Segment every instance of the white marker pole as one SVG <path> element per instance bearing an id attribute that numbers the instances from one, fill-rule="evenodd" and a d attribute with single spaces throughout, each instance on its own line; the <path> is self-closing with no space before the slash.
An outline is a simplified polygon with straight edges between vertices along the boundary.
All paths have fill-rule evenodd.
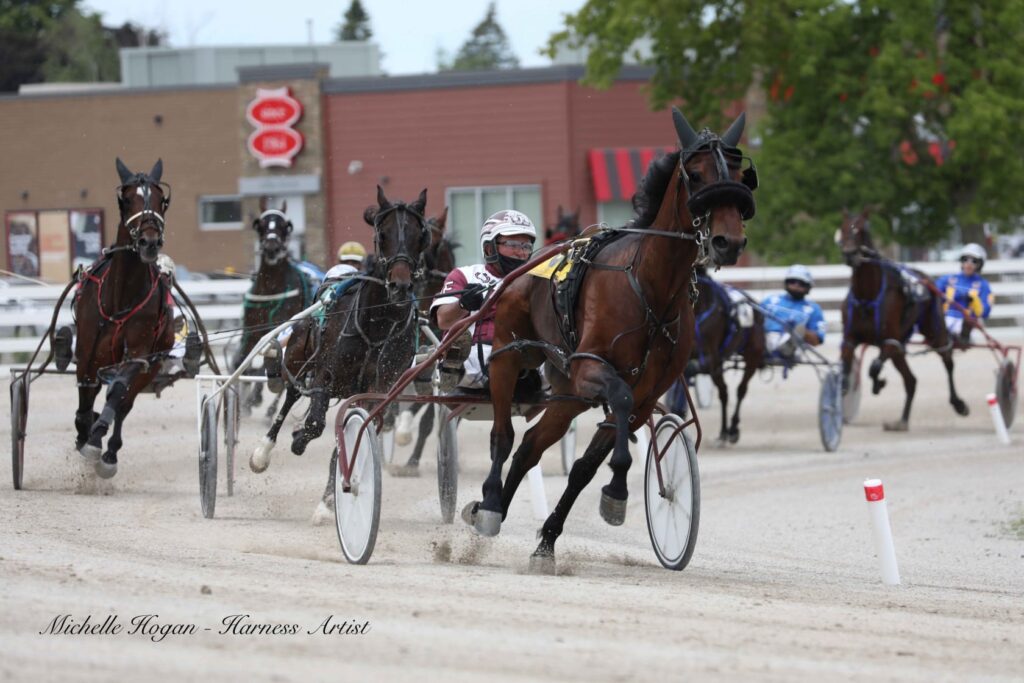
<path id="1" fill-rule="evenodd" d="M 535 467 L 531 468 L 528 473 L 531 501 L 535 517 L 540 520 L 546 520 L 549 515 L 548 505 L 541 466 L 539 462 Z"/>
<path id="2" fill-rule="evenodd" d="M 999 439 L 1004 445 L 1008 445 L 1012 442 L 1006 426 L 995 394 L 987 394 L 987 400 L 988 404 L 997 435 Z"/>
<path id="3" fill-rule="evenodd" d="M 867 500 L 873 528 L 874 545 L 880 562 L 881 576 L 883 583 L 890 585 L 900 585 L 900 577 L 894 547 L 882 482 L 877 479 L 864 480 L 864 492 Z"/>

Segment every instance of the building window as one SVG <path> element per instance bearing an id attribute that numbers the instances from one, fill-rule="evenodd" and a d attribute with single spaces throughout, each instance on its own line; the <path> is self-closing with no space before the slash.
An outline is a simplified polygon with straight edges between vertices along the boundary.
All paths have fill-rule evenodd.
<path id="1" fill-rule="evenodd" d="M 604 202 L 598 202 L 598 222 L 606 224 L 611 227 L 624 227 L 627 222 L 635 219 L 635 213 L 633 208 L 631 202 L 620 200 Z"/>
<path id="2" fill-rule="evenodd" d="M 511 185 L 509 186 L 465 187 L 450 188 L 446 189 L 446 203 L 449 208 L 448 224 L 454 238 L 462 245 L 456 252 L 457 262 L 459 266 L 483 262 L 483 257 L 479 243 L 479 229 L 485 219 L 495 212 L 506 209 L 512 209 L 525 213 L 538 227 L 543 225 L 541 189 L 539 185 Z"/>
<path id="3" fill-rule="evenodd" d="M 103 212 L 99 209 L 76 209 L 71 210 L 22 211 L 8 212 L 5 216 L 8 252 L 8 269 L 16 274 L 52 282 L 64 282 L 79 265 L 88 266 L 100 256 L 103 244 Z"/>
<path id="4" fill-rule="evenodd" d="M 209 231 L 224 230 L 240 230 L 243 226 L 241 200 L 240 196 L 200 196 L 199 201 L 199 221 L 200 229 Z"/>

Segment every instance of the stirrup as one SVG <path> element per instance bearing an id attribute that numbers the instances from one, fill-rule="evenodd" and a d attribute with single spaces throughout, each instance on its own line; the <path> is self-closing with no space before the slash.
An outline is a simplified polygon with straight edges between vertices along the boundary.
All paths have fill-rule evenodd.
<path id="1" fill-rule="evenodd" d="M 185 371 L 189 377 L 194 377 L 199 374 L 201 364 L 203 348 L 202 344 L 196 331 L 191 331 L 186 335 L 185 342 L 185 352 L 182 361 Z"/>
<path id="2" fill-rule="evenodd" d="M 70 326 L 63 326 L 55 332 L 53 343 L 56 368 L 61 372 L 65 371 L 70 364 L 73 356 L 72 351 L 73 332 Z"/>
<path id="3" fill-rule="evenodd" d="M 284 388 L 284 381 L 282 378 L 282 361 L 283 351 L 279 342 L 274 338 L 264 352 L 264 368 L 265 374 L 268 380 L 267 386 L 269 391 L 276 394 L 281 392 Z"/>

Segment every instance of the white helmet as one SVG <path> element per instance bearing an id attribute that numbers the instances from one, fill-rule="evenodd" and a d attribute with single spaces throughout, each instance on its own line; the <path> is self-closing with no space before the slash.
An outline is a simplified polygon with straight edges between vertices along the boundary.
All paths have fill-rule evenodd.
<path id="1" fill-rule="evenodd" d="M 481 253 L 486 255 L 485 244 L 493 241 L 500 235 L 528 235 L 535 240 L 537 235 L 536 228 L 528 216 L 521 212 L 513 210 L 505 210 L 492 214 L 483 224 L 480 231 L 480 243 Z M 497 259 L 496 251 L 492 258 Z"/>
<path id="2" fill-rule="evenodd" d="M 986 260 L 987 254 L 984 248 L 980 245 L 976 243 L 969 243 L 963 247 L 960 253 L 960 258 L 961 260 L 966 257 L 970 257 L 980 261 L 979 270 Z"/>
<path id="3" fill-rule="evenodd" d="M 795 280 L 805 283 L 809 287 L 813 287 L 813 278 L 811 272 L 806 266 L 798 264 L 794 264 L 785 273 L 784 281 Z"/>

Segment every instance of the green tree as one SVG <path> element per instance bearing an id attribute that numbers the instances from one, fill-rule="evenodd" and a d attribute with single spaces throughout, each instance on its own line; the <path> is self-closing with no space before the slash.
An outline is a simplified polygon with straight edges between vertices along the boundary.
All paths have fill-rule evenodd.
<path id="1" fill-rule="evenodd" d="M 366 41 L 372 36 L 372 30 L 370 26 L 370 19 L 360 0 L 353 0 L 344 15 L 344 23 L 336 28 L 336 41 Z"/>
<path id="2" fill-rule="evenodd" d="M 439 58 L 439 71 L 464 71 L 514 69 L 519 67 L 519 61 L 512 50 L 505 32 L 497 22 L 495 3 L 491 2 L 485 17 L 473 30 L 469 38 L 460 48 L 453 61 L 449 63 L 443 57 Z"/>
<path id="3" fill-rule="evenodd" d="M 763 183 L 758 193 L 758 216 L 750 225 L 751 247 L 770 260 L 834 260 L 837 255 L 830 242 L 843 207 L 876 206 L 874 231 L 907 246 L 931 244 L 959 227 L 965 239 L 979 240 L 982 224 L 1006 225 L 1024 213 L 1024 195 L 1010 188 L 1013 179 L 1024 177 L 1024 128 L 1018 125 L 1024 110 L 1024 0 L 985 3 L 972 0 L 730 0 L 705 3 L 671 0 L 590 0 L 578 13 L 567 17 L 565 30 L 550 39 L 549 53 L 561 45 L 588 46 L 587 82 L 601 87 L 610 83 L 621 66 L 623 56 L 637 38 L 648 36 L 652 43 L 650 99 L 656 109 L 681 99 L 689 119 L 700 125 L 722 126 L 722 106 L 756 91 L 765 97 L 765 114 L 749 134 L 764 141 L 756 156 Z"/>

